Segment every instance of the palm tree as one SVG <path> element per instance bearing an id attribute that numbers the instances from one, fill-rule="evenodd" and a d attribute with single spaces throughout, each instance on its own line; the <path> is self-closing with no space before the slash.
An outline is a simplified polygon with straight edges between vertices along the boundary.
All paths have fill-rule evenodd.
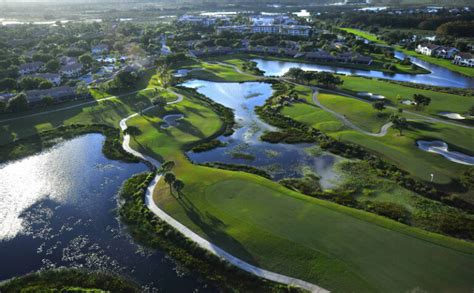
<path id="1" fill-rule="evenodd" d="M 176 176 L 171 172 L 167 172 L 166 174 L 165 172 L 164 178 L 165 182 L 169 185 L 170 189 L 170 193 L 173 194 L 172 189 L 172 185 L 175 181 L 176 180 Z"/>

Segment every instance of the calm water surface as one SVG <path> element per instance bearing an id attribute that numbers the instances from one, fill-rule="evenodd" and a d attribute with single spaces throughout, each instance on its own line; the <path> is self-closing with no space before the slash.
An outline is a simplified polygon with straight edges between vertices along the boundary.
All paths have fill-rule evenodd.
<path id="1" fill-rule="evenodd" d="M 470 78 L 436 65 L 425 62 L 414 57 L 409 56 L 412 60 L 412 62 L 432 72 L 429 74 L 394 74 L 371 70 L 366 70 L 352 69 L 334 66 L 313 64 L 271 60 L 257 59 L 253 59 L 257 64 L 258 68 L 264 71 L 265 76 L 281 76 L 287 72 L 291 68 L 300 68 L 307 71 L 321 71 L 349 75 L 355 75 L 369 77 L 399 81 L 416 83 L 430 85 L 446 87 L 469 88 L 474 88 L 474 78 Z M 402 59 L 406 56 L 402 53 L 396 51 L 396 57 Z"/>
<path id="2" fill-rule="evenodd" d="M 318 151 L 317 154 L 308 150 L 318 148 L 313 144 L 273 144 L 261 141 L 260 137 L 264 131 L 277 130 L 259 119 L 254 110 L 255 106 L 263 105 L 272 94 L 271 84 L 259 82 L 231 83 L 225 83 L 196 80 L 191 80 L 181 85 L 194 89 L 213 100 L 234 110 L 237 124 L 234 134 L 228 137 L 220 137 L 219 139 L 228 145 L 201 153 L 188 152 L 188 156 L 196 163 L 215 162 L 250 165 L 267 171 L 276 181 L 286 177 L 302 177 L 305 172 L 317 173 L 321 178 L 321 184 L 325 189 L 335 186 L 338 177 L 333 167 L 341 158 L 326 152 Z"/>
<path id="3" fill-rule="evenodd" d="M 137 173 L 148 170 L 143 164 L 132 164 L 109 160 L 101 152 L 104 136 L 97 134 L 88 134 L 59 144 L 49 150 L 33 156 L 0 165 L 0 275 L 0 281 L 37 270 L 62 266 L 73 267 L 83 267 L 109 271 L 123 274 L 137 281 L 146 289 L 156 289 L 169 292 L 185 291 L 190 292 L 196 289 L 200 291 L 210 291 L 193 276 L 177 266 L 170 258 L 160 251 L 147 249 L 134 243 L 117 218 L 118 199 L 117 194 L 123 181 Z"/>

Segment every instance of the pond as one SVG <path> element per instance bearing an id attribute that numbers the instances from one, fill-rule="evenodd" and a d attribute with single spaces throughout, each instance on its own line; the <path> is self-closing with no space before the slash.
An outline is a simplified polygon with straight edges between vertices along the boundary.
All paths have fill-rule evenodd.
<path id="1" fill-rule="evenodd" d="M 250 165 L 266 171 L 271 175 L 274 180 L 278 180 L 288 177 L 298 178 L 309 172 L 317 174 L 321 178 L 320 183 L 323 188 L 331 188 L 335 186 L 339 177 L 333 167 L 341 158 L 320 150 L 313 144 L 274 144 L 261 141 L 260 136 L 266 131 L 271 131 L 276 129 L 262 121 L 254 111 L 255 107 L 263 105 L 273 92 L 271 84 L 260 82 L 230 83 L 213 82 L 198 80 L 190 80 L 181 85 L 191 88 L 219 103 L 234 110 L 237 126 L 234 133 L 228 137 L 218 137 L 222 141 L 228 145 L 201 153 L 187 152 L 191 160 L 198 163 L 215 162 Z"/>
<path id="2" fill-rule="evenodd" d="M 457 163 L 472 166 L 474 166 L 474 156 L 470 156 L 466 154 L 459 152 L 454 151 L 450 151 L 447 144 L 443 141 L 434 140 L 436 141 L 429 141 L 419 140 L 415 143 L 417 143 L 418 148 L 425 151 L 439 154 L 451 161 Z"/>
<path id="3" fill-rule="evenodd" d="M 119 273 L 132 278 L 148 290 L 179 291 L 207 290 L 204 284 L 200 284 L 195 276 L 186 273 L 161 251 L 147 249 L 134 243 L 117 218 L 118 199 L 117 194 L 122 183 L 133 175 L 148 170 L 144 164 L 132 164 L 109 160 L 102 155 L 103 136 L 99 134 L 90 134 L 61 142 L 47 151 L 19 160 L 0 164 L 0 222 L 0 257 L 2 264 L 0 268 L 0 281 L 41 269 L 64 266 L 69 267 L 83 267 Z"/>
<path id="4" fill-rule="evenodd" d="M 294 62 L 259 59 L 251 59 L 257 63 L 257 67 L 263 71 L 265 76 L 281 76 L 287 72 L 290 68 L 300 68 L 307 71 L 321 71 L 349 75 L 354 75 L 391 80 L 397 81 L 408 82 L 445 87 L 470 88 L 474 88 L 474 79 L 443 68 L 439 66 L 431 64 L 410 56 L 412 62 L 431 71 L 431 74 L 394 74 L 371 70 L 353 69 L 335 66 L 313 64 L 309 63 Z M 403 59 L 405 55 L 397 51 L 396 57 Z"/>

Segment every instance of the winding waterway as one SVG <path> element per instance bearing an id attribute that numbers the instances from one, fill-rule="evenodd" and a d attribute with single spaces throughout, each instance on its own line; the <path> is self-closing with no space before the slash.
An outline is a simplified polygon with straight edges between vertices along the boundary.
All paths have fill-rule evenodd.
<path id="1" fill-rule="evenodd" d="M 307 71 L 321 71 L 349 75 L 354 75 L 398 81 L 445 87 L 468 88 L 474 88 L 474 78 L 470 78 L 441 67 L 421 60 L 415 57 L 409 56 L 414 63 L 432 72 L 428 74 L 407 74 L 397 73 L 395 74 L 372 70 L 366 70 L 345 68 L 336 66 L 322 65 L 306 63 L 258 59 L 252 59 L 257 63 L 257 67 L 263 71 L 265 76 L 281 76 L 287 72 L 291 68 L 300 68 Z M 396 57 L 402 59 L 406 56 L 402 53 L 396 52 Z"/>
<path id="2" fill-rule="evenodd" d="M 135 243 L 117 218 L 118 199 L 117 194 L 123 181 L 135 174 L 148 170 L 144 164 L 132 164 L 106 159 L 101 151 L 104 138 L 101 134 L 88 134 L 60 143 L 47 151 L 19 160 L 5 163 L 0 166 L 0 258 L 0 281 L 37 270 L 64 266 L 69 267 L 83 267 L 119 273 L 133 279 L 143 286 L 144 291 L 186 292 L 199 291 L 212 291 L 198 281 L 196 276 L 187 273 L 161 251 L 147 249 Z"/>
<path id="3" fill-rule="evenodd" d="M 218 138 L 227 146 L 200 153 L 188 152 L 187 154 L 191 160 L 198 163 L 215 162 L 250 165 L 267 171 L 275 181 L 288 177 L 297 178 L 309 173 L 317 174 L 321 178 L 320 183 L 323 188 L 331 188 L 335 186 L 338 176 L 334 166 L 341 158 L 326 152 L 318 151 L 314 144 L 272 144 L 260 140 L 260 136 L 266 131 L 271 131 L 276 129 L 260 120 L 254 110 L 256 106 L 262 106 L 273 93 L 271 84 L 260 82 L 231 83 L 214 82 L 199 80 L 190 80 L 181 85 L 191 88 L 219 103 L 234 110 L 237 126 L 234 133 L 228 137 L 222 136 Z"/>

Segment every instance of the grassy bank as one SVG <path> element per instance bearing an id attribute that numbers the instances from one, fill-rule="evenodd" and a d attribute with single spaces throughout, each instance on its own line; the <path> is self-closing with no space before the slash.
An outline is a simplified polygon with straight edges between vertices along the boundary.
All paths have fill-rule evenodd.
<path id="1" fill-rule="evenodd" d="M 459 66 L 452 63 L 451 60 L 441 59 L 443 58 L 437 58 L 420 54 L 414 51 L 405 49 L 400 46 L 395 46 L 395 49 L 398 50 L 407 55 L 415 57 L 427 62 L 443 67 L 452 71 L 457 72 L 469 77 L 474 77 L 474 68 Z M 384 41 L 379 39 L 376 35 L 363 31 L 357 29 L 349 28 L 339 28 L 348 32 L 366 39 L 372 42 L 384 45 L 389 45 Z"/>
<path id="2" fill-rule="evenodd" d="M 53 129 L 40 132 L 32 136 L 26 137 L 4 145 L 0 145 L 0 163 L 11 160 L 14 160 L 35 154 L 53 146 L 63 140 L 70 139 L 77 136 L 89 133 L 102 133 L 106 138 L 102 150 L 105 156 L 110 159 L 126 161 L 127 162 L 136 162 L 139 160 L 122 149 L 120 131 L 114 128 L 102 125 L 96 124 L 83 125 L 79 124 L 73 124 L 66 126 L 62 126 Z"/>
<path id="3" fill-rule="evenodd" d="M 175 260 L 197 273 L 204 279 L 208 281 L 213 285 L 223 290 L 235 290 L 245 292 L 299 292 L 299 290 L 264 280 L 251 275 L 224 262 L 214 255 L 207 251 L 200 248 L 193 242 L 186 238 L 172 227 L 158 218 L 145 206 L 144 197 L 146 188 L 154 177 L 154 173 L 142 173 L 131 178 L 124 183 L 120 192 L 120 197 L 124 200 L 119 210 L 120 217 L 127 224 L 127 228 L 131 235 L 141 243 L 152 248 L 158 248 L 164 251 Z"/>
<path id="4" fill-rule="evenodd" d="M 162 130 L 156 127 L 160 121 L 156 113 L 151 112 L 147 115 L 130 119 L 129 124 L 140 128 L 143 132 L 132 140 L 133 147 L 157 158 L 174 161 L 176 165 L 173 171 L 185 184 L 182 197 L 178 200 L 169 193 L 169 187 L 161 181 L 154 196 L 156 203 L 176 219 L 197 233 L 235 255 L 251 263 L 273 271 L 310 281 L 336 292 L 354 291 L 359 292 L 379 291 L 398 292 L 418 287 L 427 290 L 437 290 L 441 288 L 470 288 L 472 283 L 465 268 L 458 269 L 462 266 L 473 267 L 472 244 L 406 226 L 379 216 L 302 195 L 264 178 L 251 174 L 192 165 L 183 154 L 183 147 L 190 142 L 199 140 L 203 137 L 193 129 L 201 129 L 207 136 L 219 130 L 219 117 L 210 113 L 205 113 L 198 99 L 187 96 L 186 102 L 167 106 L 166 111 L 178 111 L 184 114 L 188 123 L 181 127 Z M 433 260 L 432 255 L 437 255 L 436 265 Z M 202 116 L 193 114 L 199 109 Z"/>
<path id="5" fill-rule="evenodd" d="M 108 274 L 103 272 L 97 272 L 78 269 L 56 269 L 33 273 L 23 276 L 17 277 L 0 284 L 0 291 L 5 293 L 22 292 L 124 292 L 140 292 L 138 285 L 117 275 Z"/>

